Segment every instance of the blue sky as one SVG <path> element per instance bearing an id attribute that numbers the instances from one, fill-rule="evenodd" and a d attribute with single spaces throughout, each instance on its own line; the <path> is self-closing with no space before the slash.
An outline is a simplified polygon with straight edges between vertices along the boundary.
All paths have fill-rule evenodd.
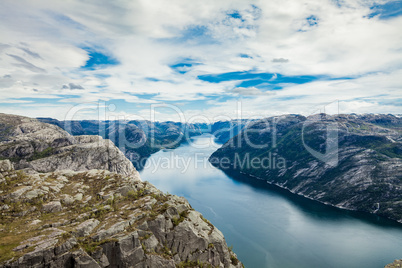
<path id="1" fill-rule="evenodd" d="M 331 0 L 315 1 L 311 0 L 259 1 L 233 0 L 191 2 L 182 0 L 168 1 L 70 1 L 56 2 L 48 0 L 30 1 L 17 1 L 3 0 L 0 4 L 0 112 L 19 114 L 34 117 L 53 117 L 59 119 L 121 119 L 128 118 L 166 120 L 217 120 L 244 117 L 259 117 L 290 113 L 310 114 L 319 111 L 338 112 L 327 107 L 338 101 L 341 113 L 390 113 L 401 114 L 402 76 L 402 1 L 348 0 L 339 1 Z"/>

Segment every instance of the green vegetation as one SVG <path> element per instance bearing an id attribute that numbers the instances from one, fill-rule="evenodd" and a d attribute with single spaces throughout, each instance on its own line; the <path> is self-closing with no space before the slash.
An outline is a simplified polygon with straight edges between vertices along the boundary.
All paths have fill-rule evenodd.
<path id="1" fill-rule="evenodd" d="M 7 174 L 5 177 L 5 183 L 2 183 L 0 189 L 5 192 L 8 192 L 12 190 L 14 191 L 18 189 L 14 186 L 21 184 L 22 185 L 26 180 L 27 176 L 21 171 L 15 171 L 17 172 L 12 172 Z"/>
<path id="2" fill-rule="evenodd" d="M 127 199 L 131 200 L 132 201 L 138 200 L 140 198 L 144 196 L 144 189 L 140 189 L 136 191 L 134 190 L 130 190 L 127 194 Z"/>
<path id="3" fill-rule="evenodd" d="M 13 132 L 15 128 L 16 127 L 9 122 L 1 122 L 0 125 L 0 141 L 5 141 Z"/>
<path id="4" fill-rule="evenodd" d="M 40 152 L 35 151 L 33 155 L 29 158 L 26 160 L 31 161 L 43 158 L 50 156 L 54 154 L 54 149 L 53 147 L 49 147 L 44 150 Z"/>
<path id="5" fill-rule="evenodd" d="M 231 255 L 230 260 L 231 258 L 231 263 L 234 265 L 238 265 L 239 261 L 234 255 Z"/>
<path id="6" fill-rule="evenodd" d="M 200 216 L 200 217 L 204 222 L 208 224 L 211 229 L 210 229 L 209 233 L 210 235 L 213 231 L 215 227 L 214 226 L 212 223 L 201 215 Z"/>
<path id="7" fill-rule="evenodd" d="M 173 255 L 172 253 L 166 244 L 165 244 L 162 249 L 162 256 L 167 259 L 171 259 Z"/>
<path id="8" fill-rule="evenodd" d="M 89 254 L 91 254 L 97 250 L 102 245 L 107 243 L 111 243 L 118 242 L 118 240 L 114 238 L 111 238 L 105 239 L 101 241 L 96 242 L 92 240 L 93 239 L 86 237 L 88 238 L 79 239 L 78 242 L 82 249 L 83 249 Z"/>
<path id="9" fill-rule="evenodd" d="M 180 213 L 180 217 L 178 218 L 172 218 L 172 222 L 175 228 L 175 226 L 177 226 L 187 218 L 189 212 L 188 211 L 184 211 Z"/>
<path id="10" fill-rule="evenodd" d="M 203 268 L 212 268 L 212 265 L 210 264 L 205 264 L 199 261 L 200 260 L 195 261 L 191 261 L 187 260 L 188 261 L 183 261 L 175 266 L 178 268 L 196 267 Z"/>
<path id="11" fill-rule="evenodd" d="M 89 217 L 90 218 L 94 218 L 99 220 L 103 220 L 105 217 L 105 216 L 109 211 L 103 206 L 105 205 L 99 205 L 94 208 Z M 86 207 L 90 208 L 87 206 L 86 206 Z"/>
<path id="12" fill-rule="evenodd" d="M 141 240 L 145 240 L 149 239 L 152 235 L 151 233 L 147 233 L 145 236 L 141 237 L 138 238 Z"/>

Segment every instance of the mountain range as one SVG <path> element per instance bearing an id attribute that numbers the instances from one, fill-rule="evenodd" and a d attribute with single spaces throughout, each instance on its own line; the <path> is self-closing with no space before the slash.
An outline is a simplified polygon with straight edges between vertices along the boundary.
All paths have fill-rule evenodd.
<path id="1" fill-rule="evenodd" d="M 249 175 L 251 179 L 260 179 L 288 190 L 292 192 L 323 203 L 345 209 L 367 212 L 386 217 L 402 222 L 402 118 L 392 115 L 333 115 L 319 114 L 307 117 L 299 115 L 288 115 L 263 119 L 249 124 L 236 136 L 231 139 L 210 156 L 210 162 L 220 169 Z"/>
<path id="2" fill-rule="evenodd" d="M 219 121 L 211 124 L 203 123 L 160 122 L 153 122 L 145 120 L 140 120 L 126 121 L 122 120 L 108 121 L 86 120 L 61 121 L 50 118 L 36 118 L 41 122 L 52 124 L 57 126 L 65 130 L 72 135 L 98 135 L 113 142 L 133 163 L 138 170 L 142 169 L 147 158 L 152 154 L 162 149 L 172 149 L 177 147 L 181 144 L 187 142 L 190 137 L 207 133 L 213 134 L 219 143 L 224 143 L 237 134 L 246 124 L 248 120 Z"/>

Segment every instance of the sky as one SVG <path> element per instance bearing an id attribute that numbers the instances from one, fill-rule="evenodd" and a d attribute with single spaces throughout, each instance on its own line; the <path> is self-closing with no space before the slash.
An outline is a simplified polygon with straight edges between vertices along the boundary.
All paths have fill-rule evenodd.
<path id="1" fill-rule="evenodd" d="M 79 0 L 56 1 L 52 0 L 1 0 L 0 5 L 0 112 L 36 117 L 52 117 L 60 120 L 83 119 L 116 119 L 129 120 L 136 119 L 186 121 L 214 121 L 241 118 L 257 118 L 290 113 L 308 115 L 320 112 L 335 113 L 383 113 L 402 114 L 402 1 L 372 0 L 229 0 L 186 1 L 182 0 L 133 0 L 129 1 Z"/>

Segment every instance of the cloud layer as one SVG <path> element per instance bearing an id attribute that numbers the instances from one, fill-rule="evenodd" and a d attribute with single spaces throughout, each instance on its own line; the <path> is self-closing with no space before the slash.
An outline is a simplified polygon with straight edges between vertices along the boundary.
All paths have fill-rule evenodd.
<path id="1" fill-rule="evenodd" d="M 181 0 L 129 1 L 18 1 L 4 0 L 0 4 L 0 110 L 4 112 L 33 116 L 49 116 L 64 120 L 74 106 L 78 111 L 76 118 L 98 119 L 99 113 L 93 106 L 100 101 L 102 107 L 115 107 L 107 110 L 110 116 L 138 115 L 150 119 L 150 108 L 162 104 L 177 106 L 187 117 L 201 115 L 213 118 L 220 116 L 237 117 L 240 103 L 243 117 L 253 117 L 287 113 L 312 113 L 335 101 L 339 103 L 340 113 L 401 113 L 402 95 L 402 5 L 401 1 L 324 0 L 319 2 L 311 0 L 259 1 L 230 0 L 193 2 Z M 174 108 L 156 111 L 157 120 L 179 120 Z M 88 107 L 81 110 L 76 107 Z"/>

